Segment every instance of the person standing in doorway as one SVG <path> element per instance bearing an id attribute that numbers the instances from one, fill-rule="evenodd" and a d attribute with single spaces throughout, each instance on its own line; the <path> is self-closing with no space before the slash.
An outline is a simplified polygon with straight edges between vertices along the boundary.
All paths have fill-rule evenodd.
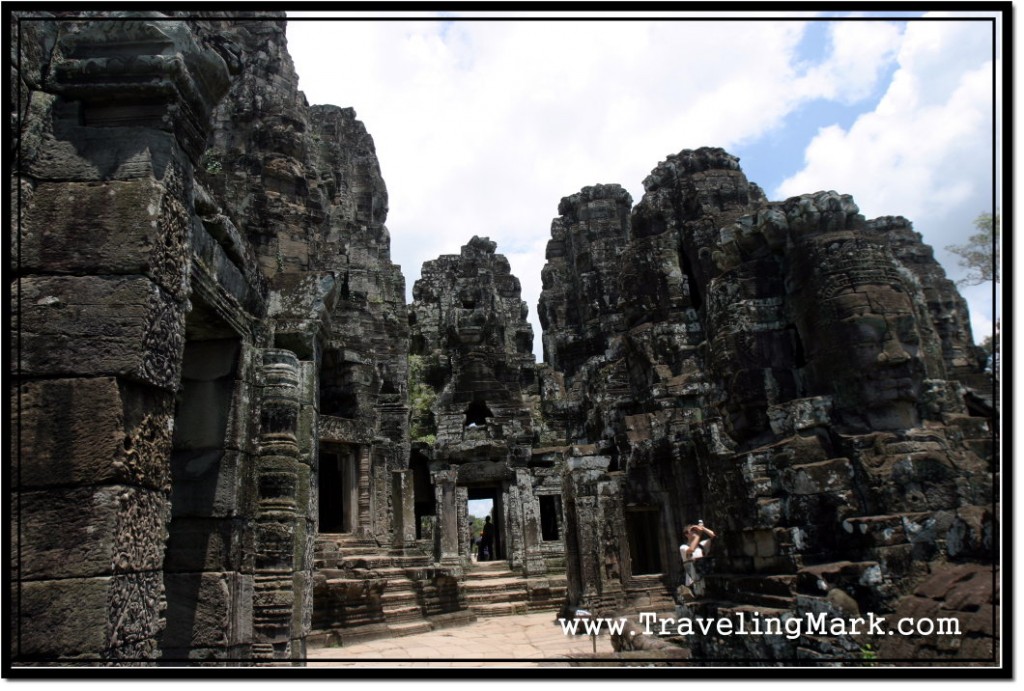
<path id="1" fill-rule="evenodd" d="M 490 561 L 493 557 L 494 527 L 491 521 L 489 514 L 485 519 L 485 523 L 481 531 L 478 561 Z"/>

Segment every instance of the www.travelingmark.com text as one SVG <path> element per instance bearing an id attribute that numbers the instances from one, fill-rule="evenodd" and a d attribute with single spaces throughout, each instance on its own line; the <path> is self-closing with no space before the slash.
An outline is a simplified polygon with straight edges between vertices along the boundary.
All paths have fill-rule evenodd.
<path id="1" fill-rule="evenodd" d="M 643 628 L 642 633 L 648 635 L 717 635 L 721 636 L 744 635 L 782 635 L 793 641 L 803 635 L 828 635 L 837 636 L 866 634 L 871 635 L 960 635 L 960 621 L 954 617 L 940 618 L 899 618 L 891 629 L 886 626 L 887 618 L 872 613 L 860 618 L 827 617 L 826 613 L 776 616 L 761 616 L 759 612 L 748 613 L 741 611 L 736 618 L 676 618 L 660 617 L 654 612 L 640 612 L 639 621 Z M 627 618 L 558 618 L 565 635 L 596 635 L 602 633 L 623 635 Z M 638 632 L 633 628 L 631 635 Z"/>

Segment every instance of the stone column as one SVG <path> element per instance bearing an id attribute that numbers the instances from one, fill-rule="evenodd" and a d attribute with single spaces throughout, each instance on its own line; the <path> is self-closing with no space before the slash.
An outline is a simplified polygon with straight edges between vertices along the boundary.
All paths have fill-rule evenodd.
<path id="1" fill-rule="evenodd" d="M 500 529 L 504 531 L 501 537 L 504 544 L 505 559 L 509 562 L 510 567 L 519 568 L 523 566 L 524 558 L 522 528 L 522 511 L 518 485 L 515 480 L 515 471 L 507 471 L 508 479 L 503 483 L 502 510 L 503 519 Z"/>
<path id="2" fill-rule="evenodd" d="M 368 540 L 372 535 L 371 500 L 370 482 L 371 466 L 371 447 L 367 445 L 360 445 L 357 452 L 358 474 L 358 528 L 354 529 L 360 538 Z"/>
<path id="3" fill-rule="evenodd" d="M 522 561 L 525 575 L 544 575 L 547 570 L 540 547 L 542 539 L 539 515 L 539 499 L 534 495 L 532 477 L 528 469 L 516 469 L 516 485 L 518 489 L 519 501 L 522 516 L 521 521 L 521 529 Z"/>
<path id="4" fill-rule="evenodd" d="M 435 488 L 440 535 L 440 563 L 445 564 L 459 565 L 459 557 L 456 491 L 457 472 L 456 467 L 445 470 L 436 471 L 432 473 L 432 478 Z"/>
<path id="5" fill-rule="evenodd" d="M 472 527 L 469 522 L 468 505 L 468 489 L 464 486 L 457 486 L 456 491 L 456 504 L 458 512 L 458 548 L 460 555 L 465 555 L 465 563 L 469 564 L 471 560 L 470 555 L 469 540 L 472 532 Z"/>
<path id="6" fill-rule="evenodd" d="M 300 514 L 297 500 L 300 471 L 297 431 L 299 407 L 299 361 L 291 351 L 267 348 L 263 355 L 264 386 L 262 399 L 260 441 L 256 467 L 257 488 L 254 603 L 253 612 L 254 634 L 253 657 L 257 659 L 289 659 L 295 656 L 291 643 L 296 608 L 302 608 L 302 592 L 296 593 L 294 586 L 296 572 L 300 570 L 305 546 L 305 506 Z"/>
<path id="7" fill-rule="evenodd" d="M 568 459 L 563 477 L 563 494 L 566 504 L 573 507 L 566 520 L 567 546 L 570 550 L 567 588 L 571 606 L 598 611 L 620 604 L 623 597 L 621 554 L 624 533 L 621 500 L 621 484 L 618 478 L 605 474 L 611 459 L 604 456 L 581 456 Z"/>
<path id="8" fill-rule="evenodd" d="M 412 471 L 407 470 L 401 471 L 391 471 L 392 485 L 392 514 L 393 518 L 392 531 L 392 546 L 397 549 L 403 549 L 415 540 L 415 522 Z"/>
<path id="9" fill-rule="evenodd" d="M 412 470 L 402 471 L 403 483 L 403 497 L 402 510 L 404 514 L 403 523 L 403 540 L 404 546 L 411 546 L 416 540 L 415 494 L 414 475 Z"/>

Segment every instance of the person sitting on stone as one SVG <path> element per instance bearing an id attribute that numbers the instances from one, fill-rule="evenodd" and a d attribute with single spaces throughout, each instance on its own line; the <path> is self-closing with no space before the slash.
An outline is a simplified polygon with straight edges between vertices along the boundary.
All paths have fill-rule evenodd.
<path id="1" fill-rule="evenodd" d="M 712 541 L 715 537 L 715 532 L 705 527 L 701 519 L 697 524 L 687 525 L 684 529 L 684 542 L 680 547 L 680 554 L 683 561 L 685 578 L 684 584 L 688 587 L 694 586 L 702 578 L 696 573 L 695 562 L 708 555 Z"/>

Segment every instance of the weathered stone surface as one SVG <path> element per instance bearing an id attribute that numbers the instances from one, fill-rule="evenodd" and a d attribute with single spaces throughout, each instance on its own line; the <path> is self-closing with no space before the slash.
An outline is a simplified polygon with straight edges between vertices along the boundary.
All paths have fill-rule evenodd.
<path id="1" fill-rule="evenodd" d="M 682 579 L 676 550 L 686 524 L 701 518 L 717 532 L 706 588 L 685 588 L 680 605 L 701 616 L 756 604 L 798 614 L 818 609 L 881 611 L 891 609 L 927 572 L 949 558 L 992 561 L 992 499 L 976 491 L 993 476 L 981 457 L 980 431 L 967 432 L 966 390 L 981 372 L 958 295 L 905 219 L 865 220 L 850 197 L 827 191 L 770 203 L 743 175 L 736 159 L 719 149 L 701 149 L 667 157 L 645 182 L 645 195 L 624 223 L 594 224 L 581 212 L 596 204 L 619 208 L 622 192 L 615 186 L 597 186 L 562 200 L 552 231 L 541 304 L 546 358 L 560 378 L 549 377 L 543 404 L 548 430 L 562 430 L 571 456 L 605 458 L 596 466 L 570 460 L 566 470 L 568 575 L 567 613 L 577 606 L 603 611 L 625 606 L 643 593 L 638 573 L 657 573 L 666 589 Z M 723 638 L 687 641 L 696 653 L 718 658 L 803 659 L 856 656 L 859 642 L 807 640 L 759 645 Z"/>
<path id="2" fill-rule="evenodd" d="M 106 648 L 106 632 L 108 624 L 108 595 L 112 580 L 107 577 L 37 582 L 24 582 L 19 585 L 20 605 L 15 651 L 22 657 L 30 659 L 34 657 L 54 658 L 99 657 L 95 652 Z"/>
<path id="3" fill-rule="evenodd" d="M 117 375 L 172 390 L 180 377 L 180 356 L 184 342 L 183 313 L 174 301 L 149 280 L 141 277 L 125 278 L 88 277 L 27 277 L 20 280 L 21 331 L 22 347 L 21 369 L 25 375 L 59 375 L 78 376 Z"/>
<path id="4" fill-rule="evenodd" d="M 897 619 L 928 620 L 935 628 L 946 627 L 946 632 L 935 635 L 899 635 L 883 637 L 878 646 L 878 659 L 916 660 L 965 658 L 977 663 L 995 663 L 998 650 L 998 619 L 999 593 L 993 590 L 996 579 L 991 566 L 972 564 L 942 565 L 910 595 L 900 600 L 892 616 Z"/>
<path id="5" fill-rule="evenodd" d="M 544 550 L 558 551 L 562 536 L 551 525 L 561 504 L 557 476 L 529 470 L 530 448 L 540 437 L 533 424 L 540 419 L 538 380 L 532 353 L 533 331 L 526 320 L 527 306 L 521 301 L 521 287 L 504 256 L 496 253 L 496 242 L 475 235 L 458 255 L 446 255 L 425 263 L 413 290 L 414 302 L 410 309 L 412 364 L 411 392 L 413 432 L 422 445 L 430 444 L 429 467 L 435 479 L 446 478 L 435 509 L 442 532 L 442 556 L 469 562 L 469 536 L 463 500 L 449 489 L 452 478 L 468 498 L 494 498 L 495 555 L 529 574 L 545 574 Z M 539 493 L 544 485 L 555 503 L 547 504 L 549 539 L 544 541 Z"/>
<path id="6" fill-rule="evenodd" d="M 118 484 L 135 484 L 161 491 L 169 490 L 169 472 L 168 461 L 171 445 L 172 402 L 170 397 L 131 387 L 119 387 L 115 379 L 102 377 L 91 379 L 66 379 L 26 383 L 16 390 L 12 403 L 13 410 L 20 411 L 21 436 L 12 438 L 13 450 L 20 455 L 19 477 L 23 488 L 98 482 Z"/>

